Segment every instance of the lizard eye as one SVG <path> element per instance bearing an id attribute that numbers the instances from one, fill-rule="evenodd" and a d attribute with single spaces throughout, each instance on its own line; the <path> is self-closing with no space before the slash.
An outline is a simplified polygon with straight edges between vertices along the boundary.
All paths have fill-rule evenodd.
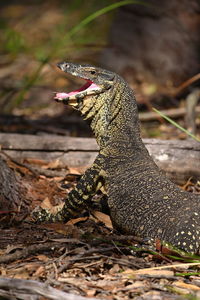
<path id="1" fill-rule="evenodd" d="M 96 74 L 96 71 L 93 70 L 89 72 L 93 75 Z"/>

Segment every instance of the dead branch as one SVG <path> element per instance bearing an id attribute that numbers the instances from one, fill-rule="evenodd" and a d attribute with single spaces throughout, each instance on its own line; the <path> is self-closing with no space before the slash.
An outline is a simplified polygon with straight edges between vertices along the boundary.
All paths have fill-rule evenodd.
<path id="1" fill-rule="evenodd" d="M 66 293 L 57 289 L 53 288 L 45 283 L 43 283 L 33 280 L 29 280 L 10 278 L 0 278 L 0 296 L 4 297 L 4 299 L 20 299 L 25 300 L 34 299 L 38 299 L 37 295 L 43 296 L 46 298 L 56 300 L 85 300 L 89 298 L 69 293 Z M 90 298 L 90 300 L 94 300 L 98 298 Z"/>
<path id="2" fill-rule="evenodd" d="M 44 244 L 35 245 L 26 246 L 28 247 L 21 249 L 23 250 L 18 250 L 13 253 L 4 255 L 1 255 L 0 259 L 0 263 L 9 263 L 9 262 L 24 258 L 29 257 L 27 256 L 31 255 L 52 249 L 54 248 L 54 249 L 62 246 L 62 244 L 53 242 L 47 242 Z"/>
<path id="3" fill-rule="evenodd" d="M 198 81 L 200 78 L 200 73 L 199 73 L 195 75 L 182 83 L 179 87 L 175 88 L 172 94 L 174 95 L 172 96 L 175 96 L 181 92 L 190 85 L 196 81 Z"/>

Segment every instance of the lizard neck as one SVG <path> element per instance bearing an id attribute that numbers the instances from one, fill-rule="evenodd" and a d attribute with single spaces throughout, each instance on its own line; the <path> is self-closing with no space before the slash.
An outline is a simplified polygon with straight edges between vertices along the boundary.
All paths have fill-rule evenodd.
<path id="1" fill-rule="evenodd" d="M 136 152 L 137 149 L 140 153 L 144 151 L 146 154 L 146 149 L 141 139 L 140 132 L 140 126 L 139 122 L 137 104 L 133 92 L 129 87 L 127 83 L 119 76 L 115 76 L 112 88 L 103 94 L 102 101 L 101 100 L 102 105 L 100 110 L 94 117 L 91 123 L 91 128 L 93 129 L 97 142 L 100 146 L 100 150 L 104 150 L 108 145 L 117 155 L 116 151 L 120 154 L 125 151 L 128 153 Z"/>

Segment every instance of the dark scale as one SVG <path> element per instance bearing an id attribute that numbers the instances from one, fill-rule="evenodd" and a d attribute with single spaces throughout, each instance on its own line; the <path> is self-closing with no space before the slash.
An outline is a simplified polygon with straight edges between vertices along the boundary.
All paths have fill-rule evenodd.
<path id="1" fill-rule="evenodd" d="M 107 200 L 113 225 L 122 232 L 135 235 L 151 241 L 158 239 L 191 253 L 199 253 L 200 239 L 200 197 L 196 195 L 181 190 L 166 177 L 158 168 L 150 156 L 141 139 L 137 107 L 136 101 L 133 92 L 125 81 L 115 73 L 88 65 L 81 65 L 63 62 L 57 65 L 65 72 L 84 79 L 94 84 L 91 88 L 81 91 L 74 98 L 67 94 L 64 97 L 58 93 L 55 100 L 71 105 L 80 111 L 85 119 L 89 119 L 90 123 L 100 149 L 99 154 L 93 164 L 80 179 L 75 189 L 70 192 L 65 202 L 64 208 L 55 215 L 51 215 L 46 210 L 37 215 L 37 221 L 65 221 L 77 214 L 91 203 L 92 198 L 102 187 L 107 195 Z"/>

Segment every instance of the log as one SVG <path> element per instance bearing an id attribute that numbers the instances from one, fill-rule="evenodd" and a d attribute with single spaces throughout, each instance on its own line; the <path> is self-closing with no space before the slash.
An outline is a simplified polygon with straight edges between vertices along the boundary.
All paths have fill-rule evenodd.
<path id="1" fill-rule="evenodd" d="M 94 138 L 82 138 L 66 137 L 54 135 L 44 135 L 40 136 L 25 134 L 12 134 L 0 133 L 0 143 L 2 150 L 10 156 L 18 160 L 31 162 L 31 159 L 38 159 L 48 163 L 52 161 L 57 160 L 59 168 L 78 168 L 83 171 L 91 165 L 95 158 L 98 152 L 98 146 Z M 164 170 L 169 178 L 178 184 L 182 184 L 191 177 L 197 180 L 200 178 L 200 143 L 193 140 L 169 140 L 147 139 L 143 139 L 144 142 L 150 154 L 161 169 Z"/>

